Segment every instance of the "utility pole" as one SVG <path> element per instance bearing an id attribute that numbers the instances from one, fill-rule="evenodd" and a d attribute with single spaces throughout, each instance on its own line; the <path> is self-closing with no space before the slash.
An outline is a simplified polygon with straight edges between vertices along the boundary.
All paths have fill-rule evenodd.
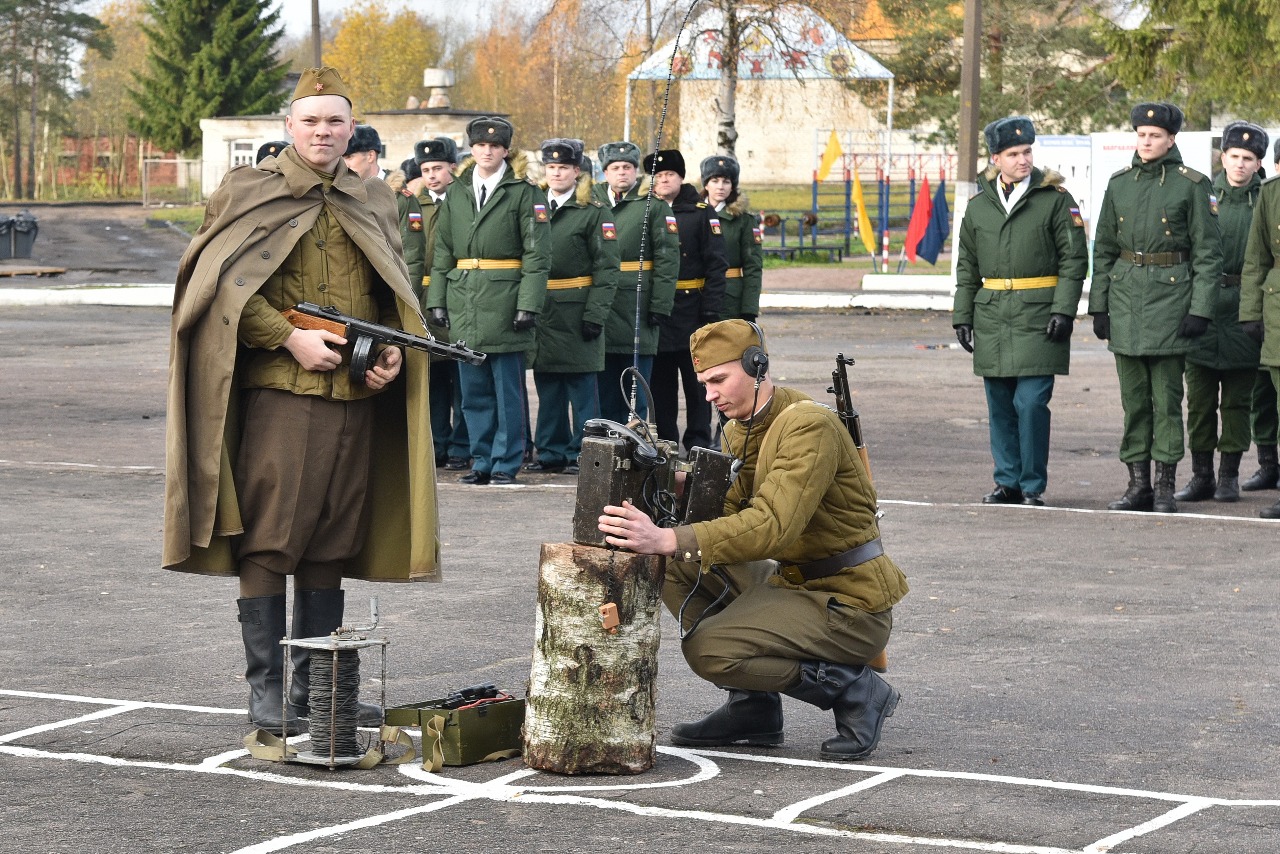
<path id="1" fill-rule="evenodd" d="M 311 0 L 313 62 L 315 67 L 320 67 L 322 63 L 321 38 L 321 31 L 319 5 L 319 0 Z"/>
<path id="2" fill-rule="evenodd" d="M 969 198 L 976 192 L 980 103 L 980 86 L 982 19 L 982 0 L 965 0 L 964 9 L 963 44 L 960 92 L 960 110 L 957 154 L 958 160 L 955 194 L 955 209 L 952 227 L 952 275 L 955 276 L 958 257 L 959 230 Z"/>

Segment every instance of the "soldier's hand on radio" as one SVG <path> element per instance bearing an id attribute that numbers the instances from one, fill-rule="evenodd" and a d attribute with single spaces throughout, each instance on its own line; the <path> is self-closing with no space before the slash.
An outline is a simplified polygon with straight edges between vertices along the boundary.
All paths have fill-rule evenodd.
<path id="1" fill-rule="evenodd" d="M 583 320 L 581 326 L 581 336 L 584 341 L 593 341 L 599 337 L 603 331 L 603 326 L 589 321 Z"/>
<path id="2" fill-rule="evenodd" d="M 1256 342 L 1260 344 L 1264 341 L 1265 333 L 1263 320 L 1254 320 L 1252 321 L 1246 321 L 1242 323 L 1242 328 L 1245 334 Z"/>
<path id="3" fill-rule="evenodd" d="M 365 371 L 365 383 L 368 388 L 376 390 L 382 388 L 395 379 L 400 371 L 402 363 L 402 354 L 398 347 L 391 346 L 383 349 L 371 369 Z"/>
<path id="4" fill-rule="evenodd" d="M 304 329 L 294 328 L 283 346 L 305 370 L 321 372 L 335 370 L 341 363 L 341 353 L 329 345 L 343 346 L 347 343 L 345 338 L 327 330 L 319 329 Z"/>
<path id="5" fill-rule="evenodd" d="M 450 327 L 449 317 L 446 309 L 442 307 L 431 309 L 432 319 L 434 323 L 447 329 Z"/>
<path id="6" fill-rule="evenodd" d="M 1187 314 L 1183 319 L 1177 332 L 1178 336 L 1186 338 L 1198 338 L 1205 334 L 1209 325 L 1209 319 L 1192 314 Z"/>
<path id="7" fill-rule="evenodd" d="M 1054 343 L 1061 343 L 1069 340 L 1073 330 L 1074 318 L 1062 314 L 1054 313 L 1050 317 L 1046 330 L 1047 339 Z"/>
<path id="8" fill-rule="evenodd" d="M 1093 315 L 1093 330 L 1096 337 L 1101 340 L 1107 340 L 1110 336 L 1110 322 L 1109 313 L 1105 312 L 1101 312 Z"/>
<path id="9" fill-rule="evenodd" d="M 954 327 L 957 339 L 963 349 L 967 352 L 973 353 L 973 329 L 971 324 L 959 324 Z"/>
<path id="10" fill-rule="evenodd" d="M 621 506 L 604 506 L 604 515 L 599 517 L 598 528 L 604 534 L 606 543 L 641 554 L 674 555 L 677 545 L 674 531 L 657 527 L 648 515 L 636 508 L 628 501 L 624 500 Z"/>
<path id="11" fill-rule="evenodd" d="M 536 324 L 536 314 L 525 310 L 517 310 L 513 324 L 514 331 L 519 332 L 530 330 L 534 328 Z"/>

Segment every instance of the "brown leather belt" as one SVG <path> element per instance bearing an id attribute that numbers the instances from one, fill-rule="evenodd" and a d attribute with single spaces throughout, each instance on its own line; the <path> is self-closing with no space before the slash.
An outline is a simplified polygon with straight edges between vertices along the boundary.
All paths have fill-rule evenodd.
<path id="1" fill-rule="evenodd" d="M 1222 274 L 1219 285 L 1224 288 L 1235 287 L 1240 287 L 1242 283 L 1242 279 L 1241 275 L 1226 274 Z"/>
<path id="2" fill-rule="evenodd" d="M 877 537 L 872 540 L 839 554 L 801 565 L 786 565 L 778 571 L 788 582 L 799 585 L 806 582 L 838 574 L 846 568 L 858 566 L 884 554 L 881 538 Z"/>
<path id="3" fill-rule="evenodd" d="M 1121 250 L 1120 259 L 1131 263 L 1135 266 L 1157 266 L 1166 267 L 1188 262 L 1190 258 L 1190 253 L 1186 251 L 1162 252 L 1135 252 L 1128 250 Z"/>

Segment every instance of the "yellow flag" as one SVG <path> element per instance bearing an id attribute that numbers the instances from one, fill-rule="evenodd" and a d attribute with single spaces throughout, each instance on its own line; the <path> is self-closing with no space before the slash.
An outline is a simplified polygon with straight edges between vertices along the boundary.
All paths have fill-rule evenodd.
<path id="1" fill-rule="evenodd" d="M 857 209 L 857 220 L 862 242 L 867 251 L 871 255 L 875 257 L 877 240 L 871 224 L 864 200 L 860 179 L 855 173 L 853 177 L 853 201 Z"/>
<path id="2" fill-rule="evenodd" d="M 835 130 L 832 130 L 816 173 L 816 181 L 825 181 L 833 165 L 839 160 L 842 154 L 842 150 Z"/>

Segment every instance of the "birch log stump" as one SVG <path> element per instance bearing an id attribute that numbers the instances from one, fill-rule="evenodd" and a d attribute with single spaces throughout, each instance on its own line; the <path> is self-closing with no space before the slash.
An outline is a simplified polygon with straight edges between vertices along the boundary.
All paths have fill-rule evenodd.
<path id="1" fill-rule="evenodd" d="M 652 768 L 655 756 L 655 682 L 660 632 L 658 609 L 664 570 L 662 558 L 570 543 L 542 544 L 534 648 L 523 730 L 523 759 L 529 767 L 566 774 L 636 774 Z M 616 604 L 619 624 L 613 634 L 602 626 L 600 607 L 608 603 Z"/>

